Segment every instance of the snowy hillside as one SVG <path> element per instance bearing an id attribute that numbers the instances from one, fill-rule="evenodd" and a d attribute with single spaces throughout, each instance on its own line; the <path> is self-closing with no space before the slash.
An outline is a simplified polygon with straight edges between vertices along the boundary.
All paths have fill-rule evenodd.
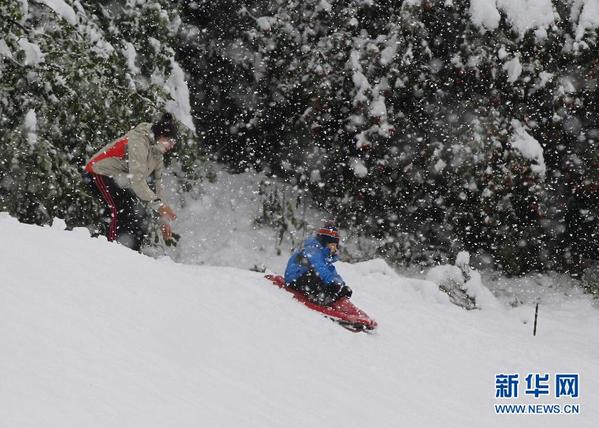
<path id="1" fill-rule="evenodd" d="M 353 301 L 379 321 L 379 331 L 372 335 L 350 333 L 291 300 L 290 296 L 265 281 L 261 274 L 235 268 L 177 264 L 166 258 L 156 260 L 99 239 L 89 239 L 86 230 L 64 231 L 60 221 L 46 228 L 21 224 L 0 213 L 1 248 L 0 315 L 0 427 L 20 427 L 418 427 L 592 427 L 599 418 L 599 314 L 585 298 L 542 307 L 537 337 L 532 336 L 532 308 L 523 306 L 513 311 L 502 307 L 467 312 L 451 305 L 431 282 L 400 277 L 380 260 L 338 267 L 355 291 Z M 540 416 L 495 414 L 495 375 L 499 373 L 580 373 L 580 386 L 579 415 Z M 503 403 L 568 403 L 569 398 L 523 397 Z"/>
<path id="2" fill-rule="evenodd" d="M 292 245 L 287 238 L 281 245 L 285 251 L 285 255 L 277 254 L 276 249 L 278 242 L 272 229 L 258 227 L 254 221 L 261 215 L 263 198 L 259 193 L 260 182 L 268 179 L 265 175 L 253 172 L 238 174 L 229 174 L 223 167 L 210 163 L 203 167 L 214 172 L 215 178 L 214 182 L 204 180 L 197 192 L 186 193 L 178 197 L 184 201 L 184 208 L 177 208 L 178 218 L 173 224 L 173 229 L 183 237 L 176 248 L 168 248 L 167 254 L 176 261 L 187 264 L 200 264 L 237 267 L 245 269 L 266 266 L 273 269 L 286 263 L 286 257 Z M 171 206 L 179 207 L 181 200 L 175 200 L 175 191 L 169 193 Z M 307 220 L 319 225 L 320 217 L 311 212 Z M 171 173 L 169 185 L 172 189 L 177 189 Z"/>

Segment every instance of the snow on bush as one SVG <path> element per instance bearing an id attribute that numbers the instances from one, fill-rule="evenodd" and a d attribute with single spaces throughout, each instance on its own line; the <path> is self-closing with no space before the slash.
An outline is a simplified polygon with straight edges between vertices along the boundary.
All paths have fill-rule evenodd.
<path id="1" fill-rule="evenodd" d="M 456 259 L 455 265 L 442 265 L 431 268 L 427 274 L 426 279 L 433 282 L 438 285 L 440 289 L 448 294 L 452 303 L 467 309 L 483 308 L 499 308 L 500 304 L 490 291 L 486 288 L 482 282 L 481 275 L 475 270 L 470 267 L 469 262 L 470 257 L 468 253 L 463 251 L 459 253 Z"/>

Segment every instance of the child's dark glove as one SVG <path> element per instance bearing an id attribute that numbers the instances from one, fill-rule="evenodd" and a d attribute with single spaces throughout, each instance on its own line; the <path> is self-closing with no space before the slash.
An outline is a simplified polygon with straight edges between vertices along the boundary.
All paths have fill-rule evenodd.
<path id="1" fill-rule="evenodd" d="M 335 293 L 334 293 L 337 299 L 343 297 L 351 297 L 352 293 L 352 291 L 350 287 L 341 282 L 335 282 L 331 285 L 336 288 Z"/>
<path id="2" fill-rule="evenodd" d="M 342 285 L 339 291 L 338 296 L 340 298 L 345 297 L 349 298 L 351 297 L 353 293 L 352 289 L 348 286 L 346 285 Z"/>

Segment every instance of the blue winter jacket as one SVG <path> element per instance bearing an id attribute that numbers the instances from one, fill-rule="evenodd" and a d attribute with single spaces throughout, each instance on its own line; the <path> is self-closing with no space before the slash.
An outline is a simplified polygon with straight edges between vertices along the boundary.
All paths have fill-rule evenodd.
<path id="1" fill-rule="evenodd" d="M 303 244 L 303 247 L 293 253 L 289 259 L 285 273 L 285 282 L 288 284 L 296 280 L 313 268 L 326 285 L 334 283 L 345 284 L 342 278 L 337 272 L 333 265 L 338 259 L 338 255 L 330 255 L 330 249 L 322 245 L 314 235 L 306 239 Z"/>

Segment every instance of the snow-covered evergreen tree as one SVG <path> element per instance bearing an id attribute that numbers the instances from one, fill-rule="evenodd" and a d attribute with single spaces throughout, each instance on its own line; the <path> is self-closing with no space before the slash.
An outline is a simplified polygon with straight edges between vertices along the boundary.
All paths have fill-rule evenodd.
<path id="1" fill-rule="evenodd" d="M 211 8 L 217 27 L 204 24 L 189 41 L 212 58 L 228 65 L 215 74 L 203 73 L 194 76 L 215 95 L 222 90 L 227 102 L 212 110 L 208 132 L 219 142 L 214 154 L 241 169 L 249 164 L 288 176 L 346 224 L 356 226 L 363 234 L 380 238 L 379 252 L 396 261 L 424 263 L 446 259 L 461 249 L 490 258 L 498 266 L 513 274 L 533 269 L 580 267 L 599 247 L 588 242 L 578 248 L 572 233 L 594 234 L 592 161 L 596 136 L 596 62 L 592 53 L 597 41 L 597 21 L 591 1 L 556 0 L 539 2 L 534 8 L 518 2 L 498 2 L 491 5 L 475 0 L 419 1 L 355 1 L 309 0 L 232 2 L 224 15 Z M 186 17 L 206 16 L 207 3 L 195 2 L 196 10 L 187 10 Z M 220 114 L 226 126 L 214 126 Z M 227 17 L 235 26 L 227 27 Z M 229 75 L 235 72 L 235 85 Z"/>
<path id="2" fill-rule="evenodd" d="M 2 24 L 0 38 L 0 74 L 2 83 L 0 131 L 3 149 L 0 153 L 0 210 L 9 212 L 23 221 L 34 223 L 47 223 L 54 217 L 65 218 L 68 225 L 91 225 L 96 220 L 95 201 L 81 181 L 82 167 L 90 154 L 141 121 L 152 121 L 162 109 L 170 109 L 189 127 L 193 127 L 183 94 L 177 93 L 185 89 L 182 71 L 175 61 L 172 46 L 178 23 L 178 13 L 162 1 L 92 2 L 67 1 L 54 2 L 9 0 L 1 4 Z"/>
<path id="3" fill-rule="evenodd" d="M 94 203 L 81 186 L 79 169 L 90 153 L 141 120 L 149 120 L 166 107 L 192 129 L 192 113 L 212 155 L 241 171 L 250 165 L 285 178 L 336 216 L 341 225 L 379 239 L 378 252 L 396 262 L 427 264 L 447 260 L 461 249 L 471 252 L 474 260 L 488 259 L 511 274 L 547 268 L 580 272 L 599 253 L 596 174 L 599 119 L 597 104 L 597 30 L 599 15 L 593 0 L 542 0 L 529 7 L 528 2 L 465 0 L 419 0 L 193 1 L 11 1 L 1 3 L 0 70 L 2 80 L 0 128 L 5 149 L 0 154 L 0 207 L 26 221 L 42 223 L 59 214 L 71 224 L 89 224 Z M 191 171 L 201 153 L 197 146 L 182 144 L 180 158 L 182 170 Z M 182 68 L 190 75 L 189 91 Z"/>

